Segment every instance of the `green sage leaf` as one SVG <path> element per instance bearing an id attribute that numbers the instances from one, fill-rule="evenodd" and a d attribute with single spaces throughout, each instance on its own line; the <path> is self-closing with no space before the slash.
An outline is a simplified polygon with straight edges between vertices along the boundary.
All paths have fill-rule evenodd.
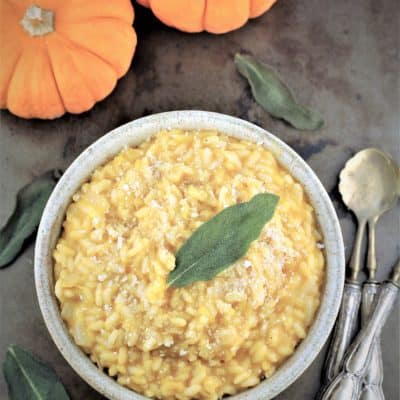
<path id="1" fill-rule="evenodd" d="M 0 269 L 13 261 L 21 250 L 24 242 L 35 230 L 39 224 L 42 213 L 49 197 L 55 185 L 60 171 L 54 170 L 46 173 L 38 177 L 32 182 L 21 189 L 17 195 L 16 206 L 11 216 L 5 225 L 0 231 Z"/>
<path id="2" fill-rule="evenodd" d="M 197 281 L 208 281 L 246 254 L 251 242 L 258 238 L 264 225 L 271 219 L 279 199 L 275 194 L 263 193 L 254 196 L 250 201 L 228 207 L 197 228 L 176 254 L 175 269 L 168 275 L 168 285 L 175 287 L 182 287 Z"/>
<path id="3" fill-rule="evenodd" d="M 248 80 L 253 95 L 258 104 L 274 117 L 283 119 L 294 127 L 301 130 L 315 130 L 320 128 L 324 125 L 324 121 L 319 113 L 303 106 L 298 103 L 290 90 L 274 71 L 251 56 L 235 54 L 235 63 L 239 72 Z"/>
<path id="4" fill-rule="evenodd" d="M 63 385 L 53 369 L 49 366 L 26 351 L 15 345 L 11 345 L 8 349 L 3 367 L 4 374 L 8 387 L 10 400 L 69 400 L 69 397 Z"/>

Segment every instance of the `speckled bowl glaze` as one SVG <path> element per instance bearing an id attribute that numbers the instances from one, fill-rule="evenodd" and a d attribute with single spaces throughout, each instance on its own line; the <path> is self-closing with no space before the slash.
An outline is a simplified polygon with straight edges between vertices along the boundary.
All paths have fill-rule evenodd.
<path id="1" fill-rule="evenodd" d="M 74 370 L 90 385 L 111 400 L 138 400 L 147 398 L 120 385 L 114 380 L 98 369 L 74 342 L 61 318 L 58 304 L 54 292 L 53 266 L 52 253 L 60 233 L 66 210 L 73 195 L 84 182 L 88 180 L 93 171 L 117 154 L 125 146 L 135 146 L 162 129 L 175 128 L 194 130 L 215 129 L 229 135 L 259 143 L 274 153 L 277 158 L 304 187 L 315 210 L 324 238 L 326 261 L 326 280 L 319 310 L 306 338 L 301 342 L 291 357 L 278 369 L 276 373 L 253 388 L 231 397 L 232 400 L 266 400 L 275 397 L 299 377 L 313 361 L 326 341 L 332 328 L 338 312 L 341 300 L 345 269 L 343 240 L 338 220 L 330 199 L 318 178 L 307 164 L 288 146 L 269 132 L 248 122 L 229 116 L 205 111 L 175 111 L 144 117 L 126 124 L 108 133 L 93 144 L 80 155 L 67 170 L 59 181 L 46 206 L 38 231 L 35 252 L 35 280 L 38 299 L 46 325 L 57 347 Z"/>

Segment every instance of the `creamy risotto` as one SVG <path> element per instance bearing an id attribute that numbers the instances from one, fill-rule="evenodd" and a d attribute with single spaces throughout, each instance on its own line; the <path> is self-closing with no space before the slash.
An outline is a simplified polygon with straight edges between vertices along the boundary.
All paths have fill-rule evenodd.
<path id="1" fill-rule="evenodd" d="M 189 132 L 171 130 L 162 132 L 135 148 L 127 148 L 95 172 L 75 195 L 67 211 L 62 233 L 54 252 L 55 293 L 60 303 L 61 313 L 76 343 L 90 356 L 93 361 L 121 384 L 147 396 L 162 399 L 217 399 L 226 394 L 233 394 L 255 385 L 262 379 L 270 376 L 294 351 L 297 345 L 305 336 L 318 308 L 324 279 L 324 259 L 320 235 L 313 210 L 302 187 L 277 161 L 271 152 L 257 144 L 232 138 L 214 131 Z M 166 282 L 169 272 L 175 268 L 175 253 L 196 228 L 229 205 L 250 200 L 256 193 L 270 192 L 281 196 L 274 217 L 265 226 L 259 238 L 252 243 L 246 255 L 210 281 L 194 283 L 183 288 L 168 288 Z"/>

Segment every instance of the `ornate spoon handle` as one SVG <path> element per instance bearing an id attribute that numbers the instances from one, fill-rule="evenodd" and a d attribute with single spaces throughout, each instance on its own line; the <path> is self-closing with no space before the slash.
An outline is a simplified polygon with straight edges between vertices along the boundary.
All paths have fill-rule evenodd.
<path id="1" fill-rule="evenodd" d="M 344 355 L 355 333 L 356 325 L 361 299 L 361 288 L 359 283 L 345 283 L 341 307 L 338 319 L 335 325 L 332 338 L 324 367 L 324 380 L 325 384 L 329 384 L 339 373 L 342 363 Z"/>
<path id="2" fill-rule="evenodd" d="M 336 377 L 340 370 L 344 355 L 353 337 L 354 337 L 359 308 L 361 300 L 361 286 L 357 281 L 357 277 L 360 270 L 361 261 L 361 248 L 365 231 L 366 223 L 366 219 L 359 220 L 355 241 L 351 258 L 348 266 L 351 273 L 351 279 L 345 282 L 342 302 L 338 319 L 335 325 L 332 338 L 326 359 L 323 371 L 323 385 L 327 385 Z"/>
<path id="3" fill-rule="evenodd" d="M 376 337 L 380 335 L 381 330 L 387 319 L 395 302 L 399 289 L 395 279 L 394 282 L 389 281 L 382 284 L 381 289 L 377 298 L 375 309 L 370 315 L 366 323 L 359 333 L 346 354 L 342 371 L 329 385 L 322 395 L 322 399 L 327 400 L 341 400 L 343 399 L 354 400 L 358 399 L 360 392 L 362 380 L 367 370 L 368 364 L 370 362 L 372 353 L 371 351 Z"/>
<path id="4" fill-rule="evenodd" d="M 383 377 L 383 367 L 380 343 L 380 337 L 376 336 L 373 345 L 372 343 L 371 360 L 368 366 L 362 387 L 360 398 L 360 400 L 385 400 L 382 387 Z M 370 281 L 365 283 L 363 287 L 362 298 L 362 305 L 361 309 L 362 325 L 365 325 L 371 312 L 373 311 L 374 301 L 379 291 L 379 283 Z"/>

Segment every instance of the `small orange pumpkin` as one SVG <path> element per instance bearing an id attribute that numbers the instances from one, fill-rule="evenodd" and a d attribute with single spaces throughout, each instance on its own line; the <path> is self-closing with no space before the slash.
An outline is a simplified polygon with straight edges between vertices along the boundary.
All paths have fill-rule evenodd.
<path id="1" fill-rule="evenodd" d="M 274 4 L 276 0 L 136 0 L 141 4 L 150 8 L 157 18 L 167 25 L 186 32 L 199 32 L 205 30 L 211 33 L 225 33 L 236 29 L 246 24 L 248 20 L 259 16 L 268 10 Z"/>
<path id="2" fill-rule="evenodd" d="M 0 106 L 20 117 L 50 119 L 58 117 L 66 112 L 80 113 L 90 109 L 94 104 L 107 96 L 114 88 L 118 79 L 126 73 L 130 65 L 136 45 L 136 35 L 132 25 L 135 16 L 130 0 L 34 0 L 0 0 Z"/>

